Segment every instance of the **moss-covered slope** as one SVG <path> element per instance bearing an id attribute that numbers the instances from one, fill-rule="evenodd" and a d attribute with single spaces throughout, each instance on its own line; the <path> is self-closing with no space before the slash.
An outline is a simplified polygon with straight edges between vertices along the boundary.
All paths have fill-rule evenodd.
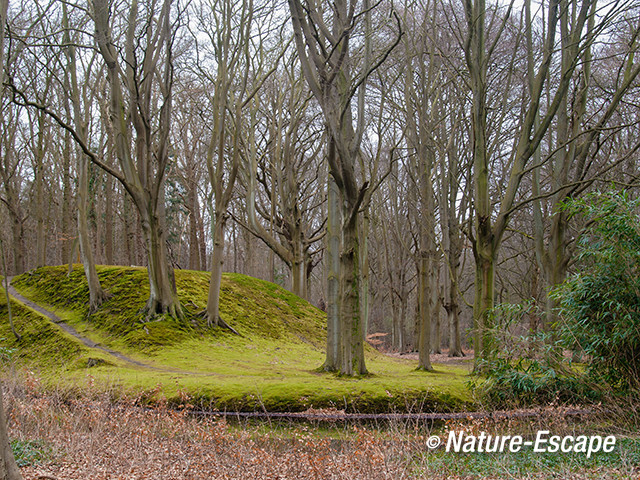
<path id="1" fill-rule="evenodd" d="M 25 328 L 29 322 L 38 333 L 29 345 L 43 345 L 41 350 L 23 344 L 14 346 L 26 352 L 20 354 L 25 361 L 36 363 L 47 370 L 64 368 L 64 378 L 77 383 L 89 376 L 109 387 L 149 392 L 152 397 L 195 402 L 211 408 L 251 410 L 258 409 L 299 411 L 309 408 L 333 407 L 353 411 L 454 410 L 468 407 L 469 396 L 465 386 L 466 369 L 458 367 L 441 367 L 436 374 L 417 372 L 411 361 L 392 359 L 369 348 L 366 358 L 372 375 L 362 378 L 346 378 L 317 372 L 324 359 L 326 317 L 321 311 L 277 285 L 239 274 L 224 274 L 221 295 L 221 317 L 239 333 L 240 337 L 220 328 L 208 329 L 200 314 L 206 306 L 209 274 L 202 272 L 176 270 L 176 286 L 187 318 L 179 321 L 165 316 L 146 323 L 141 312 L 148 295 L 147 273 L 143 268 L 115 267 L 98 267 L 98 276 L 110 297 L 95 314 L 88 315 L 88 291 L 82 268 L 76 265 L 70 275 L 65 267 L 44 267 L 16 277 L 12 284 L 22 295 L 50 309 L 84 336 L 147 365 L 143 368 L 114 359 L 89 369 L 88 357 L 105 358 L 88 349 L 34 312 L 18 308 L 28 319 L 19 321 L 18 328 Z M 0 309 L 3 330 L 7 329 L 6 312 Z M 43 332 L 54 332 L 56 336 L 52 341 Z M 0 342 L 9 345 L 5 331 L 5 340 Z"/>
<path id="2" fill-rule="evenodd" d="M 198 333 L 206 333 L 199 315 L 206 307 L 209 278 L 209 274 L 204 272 L 177 270 L 175 274 L 178 294 L 186 314 L 185 320 L 180 322 L 168 317 L 145 323 L 142 311 L 149 294 L 146 269 L 138 267 L 97 267 L 102 287 L 109 292 L 110 297 L 95 314 L 88 316 L 88 287 L 82 268 L 77 264 L 69 275 L 66 267 L 44 267 L 27 273 L 15 278 L 12 285 L 26 296 L 39 303 L 72 311 L 84 318 L 96 329 L 108 336 L 121 340 L 130 347 L 145 350 L 152 350 L 154 346 L 167 346 L 183 340 Z M 310 304 L 275 284 L 239 274 L 225 274 L 222 281 L 220 314 L 223 319 L 243 336 L 287 340 L 294 339 L 305 340 L 319 346 L 323 341 L 323 313 Z M 213 335 L 222 335 L 223 331 L 209 332 Z"/>

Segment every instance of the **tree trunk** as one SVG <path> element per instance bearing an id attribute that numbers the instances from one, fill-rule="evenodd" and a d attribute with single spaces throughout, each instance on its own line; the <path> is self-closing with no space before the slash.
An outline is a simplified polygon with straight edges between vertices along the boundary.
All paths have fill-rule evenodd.
<path id="1" fill-rule="evenodd" d="M 0 480 L 22 480 L 22 476 L 16 463 L 10 444 L 7 431 L 7 422 L 3 404 L 3 388 L 0 382 Z M 0 65 L 4 65 L 4 31 L 6 22 L 9 0 L 0 0 L 0 25 L 2 28 L 2 32 L 0 32 Z M 4 76 L 0 68 L 0 79 L 4 80 Z"/>
<path id="2" fill-rule="evenodd" d="M 459 323 L 459 312 L 457 306 L 450 308 L 447 312 L 449 331 L 449 350 L 448 357 L 463 357 L 464 355 L 461 345 Z"/>
<path id="3" fill-rule="evenodd" d="M 104 243 L 105 261 L 107 265 L 114 265 L 113 249 L 114 229 L 113 189 L 113 179 L 111 175 L 106 175 L 105 190 L 105 239 Z"/>
<path id="4" fill-rule="evenodd" d="M 368 331 L 370 308 L 370 287 L 369 283 L 370 273 L 370 268 L 368 250 L 368 239 L 370 224 L 369 211 L 368 207 L 363 207 L 363 211 L 361 219 L 359 223 L 360 252 L 359 257 L 360 265 L 359 269 L 361 278 L 360 281 L 360 301 L 361 305 L 360 310 L 362 318 L 362 324 L 363 338 L 366 338 Z"/>
<path id="5" fill-rule="evenodd" d="M 125 46 L 125 63 L 119 64 L 121 59 L 112 40 L 112 27 L 111 2 L 104 0 L 93 0 L 92 4 L 96 43 L 105 63 L 110 97 L 109 109 L 111 124 L 114 130 L 115 150 L 122 172 L 115 172 L 94 156 L 92 160 L 118 178 L 131 197 L 138 213 L 146 252 L 150 289 L 150 295 L 146 307 L 148 318 L 157 313 L 168 314 L 181 318 L 182 312 L 176 291 L 173 270 L 168 258 L 164 198 L 166 176 L 168 171 L 173 77 L 172 41 L 174 33 L 171 18 L 171 0 L 155 3 L 148 9 L 143 9 L 147 17 L 139 18 L 138 2 L 130 2 Z M 147 22 L 148 27 L 143 44 L 139 50 L 136 36 L 136 24 L 141 21 Z M 135 132 L 134 142 L 135 158 L 132 150 L 131 133 Z M 137 56 L 142 49 L 144 57 L 142 63 Z M 126 100 L 122 88 L 126 88 Z M 157 120 L 157 126 L 152 126 Z"/>
<path id="6" fill-rule="evenodd" d="M 291 268 L 292 274 L 292 293 L 302 298 L 307 298 L 307 294 L 306 287 L 307 283 L 306 274 L 306 266 L 305 262 L 303 258 L 296 257 Z M 299 250 L 299 248 L 295 250 Z"/>
<path id="7" fill-rule="evenodd" d="M 78 152 L 78 186 L 77 195 L 78 217 L 78 237 L 83 266 L 89 289 L 90 298 L 89 311 L 94 313 L 100 306 L 106 298 L 106 295 L 100 284 L 97 274 L 90 239 L 88 223 L 88 210 L 87 212 L 89 183 L 88 174 L 88 159 L 80 152 Z"/>
<path id="8" fill-rule="evenodd" d="M 146 247 L 148 263 L 147 267 L 150 287 L 150 295 L 146 306 L 147 318 L 151 318 L 154 314 L 168 314 L 178 319 L 183 316 L 181 307 L 177 296 L 173 269 L 169 262 L 167 251 L 166 235 L 160 213 L 153 206 L 151 201 L 146 207 L 140 205 L 138 209 L 142 213 L 141 224 L 142 232 Z"/>
<path id="9" fill-rule="evenodd" d="M 327 275 L 327 349 L 324 369 L 328 371 L 335 371 L 339 368 L 338 363 L 340 343 L 339 312 L 339 296 L 340 286 L 339 282 L 340 260 L 339 253 L 341 249 L 340 228 L 339 191 L 332 177 L 329 173 L 328 178 L 328 214 L 326 247 L 327 257 L 326 261 Z M 330 139 L 329 155 L 335 154 L 335 149 Z"/>
<path id="10" fill-rule="evenodd" d="M 204 222 L 200 210 L 200 206 L 198 202 L 196 205 L 197 220 L 198 232 L 199 233 L 198 237 L 200 253 L 200 265 L 199 270 L 203 271 L 207 271 L 207 261 L 206 246 L 204 228 Z"/>
<path id="11" fill-rule="evenodd" d="M 37 145 L 35 155 L 35 163 L 34 167 L 35 173 L 36 216 L 36 266 L 39 267 L 46 265 L 46 241 L 45 218 L 46 214 L 44 192 L 44 162 L 45 150 L 44 143 L 45 129 L 44 112 L 38 112 L 38 120 Z"/>
<path id="12" fill-rule="evenodd" d="M 132 201 L 127 193 L 121 191 L 123 207 L 123 230 L 122 230 L 125 249 L 125 254 L 124 263 L 128 265 L 137 265 L 136 252 L 136 237 L 134 227 L 134 217 L 135 213 L 132 209 Z"/>
<path id="13" fill-rule="evenodd" d="M 340 277 L 341 345 L 340 372 L 346 375 L 363 374 L 367 373 L 364 356 L 364 322 L 360 310 L 360 282 L 359 259 L 359 240 L 357 224 L 357 217 L 352 217 L 350 221 L 344 222 L 342 230 L 343 246 L 340 256 Z M 350 218 L 354 207 L 347 204 L 343 211 L 343 218 Z"/>
<path id="14" fill-rule="evenodd" d="M 101 286 L 97 275 L 90 238 L 88 225 L 89 189 L 89 160 L 78 146 L 77 149 L 77 170 L 78 174 L 77 201 L 78 214 L 77 218 L 78 238 L 83 266 L 89 289 L 90 300 L 89 305 L 89 312 L 95 312 L 107 297 Z M 69 115 L 73 110 L 73 117 L 76 131 L 86 143 L 87 137 L 87 128 L 81 117 L 81 95 L 77 79 L 77 66 L 75 48 L 69 36 L 69 27 L 66 4 L 63 7 L 63 23 L 65 28 L 64 39 L 67 46 L 65 50 L 67 61 L 67 76 L 65 76 L 65 85 L 70 90 L 72 109 L 66 104 Z M 101 241 L 98 234 L 96 241 Z M 66 141 L 70 141 L 69 136 Z"/>
<path id="15" fill-rule="evenodd" d="M 189 253 L 188 268 L 191 270 L 198 270 L 200 266 L 200 251 L 198 238 L 197 211 L 197 203 L 198 201 L 195 181 L 188 179 L 188 190 L 189 226 Z"/>
<path id="16" fill-rule="evenodd" d="M 61 251 L 61 264 L 67 264 L 70 262 L 71 252 L 71 248 L 73 241 L 71 204 L 72 202 L 72 193 L 69 169 L 70 171 L 71 148 L 72 142 L 70 134 L 66 131 L 63 151 L 62 168 L 62 182 L 63 186 L 62 203 L 62 228 Z"/>
<path id="17" fill-rule="evenodd" d="M 430 286 L 431 284 L 430 277 L 432 266 L 429 255 L 427 251 L 422 248 L 418 270 L 419 278 L 418 282 L 419 308 L 418 343 L 418 369 L 428 371 L 434 371 L 430 361 L 431 345 L 431 315 L 432 315 Z"/>
<path id="18" fill-rule="evenodd" d="M 441 311 L 441 299 L 438 287 L 439 278 L 434 278 L 434 283 L 432 286 L 432 309 L 433 307 L 432 318 L 434 319 L 433 324 L 431 348 L 431 352 L 434 354 L 441 354 L 441 345 L 442 341 L 441 336 L 441 319 L 440 315 Z"/>
<path id="19" fill-rule="evenodd" d="M 493 348 L 490 331 L 492 327 L 490 313 L 494 306 L 495 293 L 494 288 L 495 275 L 494 274 L 495 263 L 494 254 L 482 239 L 478 237 L 474 251 L 476 267 L 475 278 L 474 327 L 474 346 L 476 366 L 480 360 L 488 358 Z"/>
<path id="20" fill-rule="evenodd" d="M 16 200 L 10 212 L 12 229 L 13 251 L 13 257 L 14 275 L 22 274 L 25 270 L 24 239 L 24 229 L 19 200 Z"/>
<path id="21" fill-rule="evenodd" d="M 207 317 L 209 326 L 221 326 L 221 320 L 219 314 L 220 290 L 224 259 L 224 236 L 226 220 L 226 215 L 217 212 L 214 217 L 214 225 L 212 230 L 213 242 L 213 248 L 211 264 L 211 274 L 207 306 Z"/>
<path id="22" fill-rule="evenodd" d="M 6 416 L 3 404 L 3 397 L 2 386 L 0 383 L 0 447 L 1 451 L 0 460 L 0 480 L 22 480 L 22 476 L 18 467 L 8 438 Z"/>
<path id="23" fill-rule="evenodd" d="M 400 312 L 397 303 L 398 301 L 394 292 L 392 290 L 390 294 L 391 306 L 391 346 L 393 350 L 400 352 L 401 350 L 402 334 L 400 326 Z"/>

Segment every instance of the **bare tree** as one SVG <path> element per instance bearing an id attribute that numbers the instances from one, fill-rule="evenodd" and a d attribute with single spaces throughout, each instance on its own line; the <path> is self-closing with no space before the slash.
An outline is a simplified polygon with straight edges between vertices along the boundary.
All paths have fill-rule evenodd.
<path id="1" fill-rule="evenodd" d="M 254 16 L 260 11 L 264 22 L 269 23 L 264 8 L 258 8 L 252 0 L 246 0 L 238 4 L 229 0 L 212 0 L 201 5 L 198 17 L 201 29 L 208 36 L 215 75 L 210 75 L 199 57 L 197 67 L 199 74 L 213 88 L 209 100 L 209 111 L 213 121 L 207 144 L 206 160 L 209 179 L 213 194 L 212 217 L 212 231 L 213 249 L 211 263 L 211 276 L 207 309 L 208 324 L 230 327 L 220 318 L 219 311 L 220 290 L 224 255 L 226 225 L 229 217 L 228 208 L 232 198 L 244 148 L 242 136 L 245 132 L 245 109 L 251 106 L 252 100 L 271 71 L 267 69 L 266 60 L 259 48 L 253 45 Z"/>
<path id="2" fill-rule="evenodd" d="M 339 0 L 331 5 L 330 13 L 324 11 L 322 5 L 298 0 L 288 0 L 297 48 L 303 73 L 311 91 L 322 109 L 329 134 L 329 145 L 327 157 L 330 173 L 340 195 L 338 207 L 336 198 L 328 204 L 330 226 L 332 216 L 340 212 L 341 236 L 339 285 L 339 339 L 338 358 L 328 358 L 324 368 L 335 369 L 346 375 L 367 373 L 363 347 L 365 322 L 361 312 L 361 268 L 359 227 L 361 206 L 369 186 L 369 181 L 359 179 L 357 168 L 361 144 L 365 129 L 365 89 L 367 77 L 383 62 L 385 54 L 375 64 L 371 58 L 370 42 L 371 38 L 371 12 L 368 0 L 361 5 L 356 1 Z M 358 75 L 350 47 L 354 30 L 358 24 L 364 25 L 363 61 Z M 359 92 L 357 107 L 357 122 L 355 125 L 352 99 Z M 328 334 L 328 342 L 337 337 L 332 334 Z M 335 346 L 329 346 L 328 352 L 333 351 Z M 336 246 L 330 240 L 329 248 Z"/>
<path id="3" fill-rule="evenodd" d="M 318 181 L 321 131 L 314 124 L 315 119 L 309 110 L 310 97 L 299 74 L 299 65 L 292 59 L 286 62 L 287 69 L 273 74 L 261 96 L 264 103 L 260 110 L 254 109 L 249 134 L 246 175 L 247 210 L 248 226 L 253 234 L 260 238 L 291 270 L 291 289 L 294 294 L 307 299 L 309 278 L 315 264 L 313 246 L 324 237 L 324 221 L 315 221 L 313 209 L 317 211 L 322 202 Z M 261 126 L 267 131 L 264 139 L 257 140 L 254 132 L 259 131 Z M 259 201 L 261 191 L 268 205 Z M 262 144 L 262 152 L 257 151 L 258 144 Z M 263 217 L 266 226 L 258 218 Z"/>
<path id="4" fill-rule="evenodd" d="M 89 305 L 90 312 L 97 310 L 107 296 L 100 284 L 97 273 L 93 256 L 93 250 L 90 242 L 88 221 L 89 187 L 89 160 L 76 144 L 78 180 L 77 185 L 77 201 L 78 211 L 77 220 L 79 245 L 83 266 L 89 289 L 90 300 Z M 64 30 L 63 41 L 67 65 L 64 83 L 68 94 L 66 108 L 73 121 L 75 130 L 85 143 L 88 143 L 88 118 L 82 118 L 82 101 L 89 103 L 91 96 L 87 90 L 89 86 L 88 79 L 93 60 L 89 61 L 88 71 L 84 72 L 85 80 L 85 87 L 81 93 L 77 78 L 76 42 L 71 39 L 67 5 L 63 4 L 63 25 Z M 85 108 L 85 116 L 90 116 L 91 108 Z M 72 140 L 67 137 L 67 142 Z M 68 108 L 70 102 L 72 107 Z"/>
<path id="5" fill-rule="evenodd" d="M 165 182 L 170 153 L 169 136 L 171 121 L 173 78 L 173 58 L 172 51 L 175 29 L 171 13 L 172 0 L 165 0 L 158 5 L 145 5 L 141 13 L 137 0 L 131 2 L 128 13 L 124 44 L 124 58 L 120 57 L 112 36 L 115 13 L 110 12 L 113 3 L 108 0 L 94 0 L 92 12 L 95 24 L 95 39 L 106 66 L 110 97 L 110 114 L 115 136 L 116 155 L 122 172 L 116 172 L 103 163 L 99 164 L 119 179 L 131 197 L 139 215 L 146 248 L 150 293 L 146 308 L 148 314 L 165 313 L 178 317 L 182 317 L 182 310 L 176 292 L 173 268 L 168 259 L 165 209 Z M 133 152 L 131 145 L 132 130 L 135 134 Z M 137 39 L 142 36 L 144 40 L 143 45 Z"/>
<path id="6" fill-rule="evenodd" d="M 616 113 L 640 73 L 639 65 L 634 65 L 633 57 L 638 54 L 640 25 L 629 22 L 627 15 L 609 16 L 596 23 L 596 3 L 594 3 L 586 27 L 588 36 L 595 37 L 601 29 L 616 30 L 622 26 L 625 37 L 620 38 L 621 51 L 604 51 L 588 43 L 580 53 L 580 67 L 575 73 L 572 83 L 572 93 L 563 98 L 558 109 L 554 135 L 548 135 L 546 158 L 543 162 L 542 148 L 538 148 L 534 154 L 532 190 L 535 246 L 538 266 L 549 289 L 562 283 L 566 278 L 575 245 L 570 234 L 569 216 L 562 206 L 566 200 L 576 196 L 591 186 L 593 182 L 606 177 L 606 172 L 623 159 L 614 154 L 605 162 L 590 161 L 616 133 L 627 127 L 626 122 L 616 117 Z M 575 14 L 575 5 L 567 4 L 562 10 L 560 18 L 561 32 L 561 69 L 568 75 L 572 67 L 571 28 L 570 18 Z M 544 328 L 551 331 L 557 319 L 555 300 L 547 295 Z M 530 28 L 527 32 L 528 51 L 529 90 L 533 88 L 532 72 L 534 63 L 532 33 Z M 611 80 L 594 78 L 593 65 L 599 66 L 600 76 L 611 67 L 618 72 Z M 547 192 L 543 192 L 540 178 L 543 168 L 549 180 Z M 602 98 L 597 98 L 595 92 L 600 88 L 607 89 Z M 543 202 L 552 215 L 548 215 L 548 223 L 543 213 Z M 528 1 L 525 5 L 529 16 L 531 8 Z M 545 239 L 545 223 L 548 224 L 548 235 Z"/>
<path id="7" fill-rule="evenodd" d="M 490 147 L 488 123 L 489 103 L 487 97 L 487 84 L 490 67 L 495 59 L 497 47 L 503 36 L 511 27 L 511 5 L 507 7 L 492 6 L 488 8 L 485 0 L 468 0 L 464 2 L 467 33 L 464 42 L 464 52 L 469 76 L 468 83 L 472 98 L 471 135 L 473 165 L 475 224 L 469 234 L 472 242 L 476 267 L 474 314 L 474 347 L 477 361 L 485 357 L 492 348 L 489 311 L 493 308 L 495 296 L 495 267 L 499 249 L 511 215 L 515 207 L 520 184 L 526 172 L 525 168 L 545 135 L 569 86 L 571 75 L 580 59 L 580 51 L 594 38 L 583 34 L 592 4 L 591 0 L 578 1 L 569 43 L 570 49 L 568 65 L 561 75 L 556 87 L 544 110 L 542 100 L 552 63 L 556 53 L 555 45 L 560 5 L 558 1 L 551 2 L 545 15 L 547 37 L 533 79 L 533 86 L 524 99 L 524 110 L 517 120 L 513 145 L 505 174 L 507 178 L 498 205 L 498 212 L 494 211 L 495 200 L 491 199 L 490 190 L 493 159 L 491 154 L 502 150 Z M 509 91 L 515 70 L 515 58 L 512 54 L 510 62 L 506 68 L 507 76 L 501 80 L 503 92 Z M 516 52 L 523 36 L 519 29 L 512 43 Z M 512 123 L 504 117 L 498 121 L 504 129 Z M 491 17 L 490 23 L 498 31 L 488 32 L 487 17 Z M 496 108 L 506 108 L 506 93 Z"/>

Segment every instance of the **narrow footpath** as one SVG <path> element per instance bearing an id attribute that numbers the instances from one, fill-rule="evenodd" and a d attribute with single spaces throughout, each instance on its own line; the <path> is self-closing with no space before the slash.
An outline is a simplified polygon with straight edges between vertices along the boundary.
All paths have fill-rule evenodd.
<path id="1" fill-rule="evenodd" d="M 16 301 L 34 310 L 54 323 L 71 335 L 80 341 L 88 348 L 99 350 L 133 366 L 161 372 L 191 375 L 214 376 L 223 376 L 215 373 L 184 371 L 183 370 L 159 367 L 147 364 L 134 359 L 122 353 L 95 342 L 80 333 L 73 327 L 65 322 L 54 313 L 21 295 L 11 284 L 13 277 L 8 277 L 9 285 L 8 291 L 11 297 Z"/>

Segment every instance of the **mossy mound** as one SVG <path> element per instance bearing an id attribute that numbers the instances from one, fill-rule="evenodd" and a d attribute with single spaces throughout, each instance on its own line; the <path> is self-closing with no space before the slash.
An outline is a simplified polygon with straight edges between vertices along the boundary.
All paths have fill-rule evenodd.
<path id="1" fill-rule="evenodd" d="M 105 389 L 127 391 L 146 401 L 166 401 L 230 411 L 240 410 L 303 411 L 309 408 L 336 408 L 352 412 L 457 411 L 469 408 L 471 400 L 466 384 L 468 370 L 462 367 L 436 365 L 437 373 L 417 372 L 413 361 L 388 357 L 370 348 L 366 349 L 367 365 L 372 374 L 356 378 L 320 373 L 326 340 L 326 316 L 318 309 L 275 284 L 238 274 L 223 274 L 220 310 L 221 318 L 241 335 L 236 335 L 224 328 L 209 328 L 200 314 L 206 308 L 209 280 L 208 272 L 176 271 L 176 283 L 185 318 L 178 320 L 164 315 L 147 322 L 142 311 L 149 293 L 146 268 L 98 266 L 98 274 L 103 287 L 110 295 L 96 313 L 88 314 L 88 287 L 81 267 L 77 264 L 69 274 L 66 267 L 44 267 L 16 277 L 12 283 L 22 295 L 51 310 L 85 337 L 123 354 L 138 363 L 132 363 L 86 347 L 28 308 L 29 320 L 20 320 L 20 326 L 33 321 L 38 334 L 31 339 L 33 345 L 42 345 L 42 356 L 34 346 L 20 357 L 51 369 L 61 366 L 56 357 L 63 357 L 64 375 L 55 377 L 76 386 L 90 378 L 90 384 L 103 384 Z M 0 310 L 4 335 L 8 336 L 6 314 Z M 56 334 L 52 341 L 46 336 L 47 330 Z M 54 360 L 47 359 L 50 351 Z"/>
<path id="2" fill-rule="evenodd" d="M 166 316 L 159 316 L 147 323 L 143 309 L 149 294 L 149 289 L 146 269 L 139 267 L 122 267 L 98 266 L 97 271 L 102 286 L 110 295 L 98 311 L 89 315 L 88 304 L 88 287 L 82 266 L 76 264 L 71 272 L 65 266 L 43 267 L 16 277 L 12 284 L 27 296 L 38 303 L 71 310 L 84 318 L 91 326 L 109 337 L 120 340 L 129 347 L 150 353 L 159 348 L 181 342 L 195 335 L 209 335 L 225 337 L 228 333 L 221 329 L 208 329 L 200 314 L 206 308 L 209 282 L 209 274 L 204 272 L 180 270 L 175 271 L 177 291 L 186 316 L 182 321 Z M 322 345 L 324 322 L 322 312 L 310 304 L 273 283 L 238 274 L 224 274 L 222 280 L 220 310 L 221 318 L 243 336 L 280 340 L 298 339 L 318 346 Z"/>
<path id="3" fill-rule="evenodd" d="M 4 289 L 0 288 L 0 344 L 0 365 L 7 365 L 16 362 L 39 368 L 49 368 L 54 364 L 56 368 L 69 369 L 74 369 L 87 364 L 91 355 L 97 360 L 107 364 L 106 355 L 101 352 L 93 352 L 72 336 L 62 330 L 38 313 L 18 302 L 11 301 L 11 309 L 14 326 L 16 331 L 20 336 L 19 341 L 14 335 L 8 321 L 8 309 Z"/>

